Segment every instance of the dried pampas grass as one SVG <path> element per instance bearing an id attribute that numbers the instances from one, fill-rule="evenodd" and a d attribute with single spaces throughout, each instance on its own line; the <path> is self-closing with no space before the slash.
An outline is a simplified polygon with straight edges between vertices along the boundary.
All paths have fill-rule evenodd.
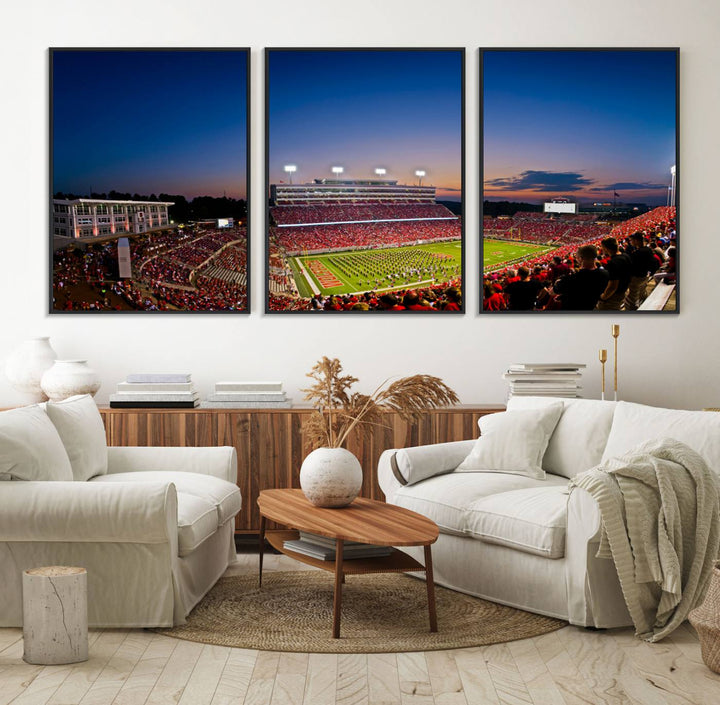
<path id="1" fill-rule="evenodd" d="M 313 402 L 315 409 L 302 429 L 312 447 L 340 447 L 354 428 L 358 427 L 366 435 L 374 425 L 382 425 L 382 412 L 386 410 L 398 413 L 402 419 L 410 423 L 417 422 L 424 411 L 435 407 L 452 405 L 458 402 L 458 396 L 441 379 L 427 375 L 415 375 L 399 379 L 388 384 L 386 379 L 371 395 L 352 393 L 349 389 L 359 380 L 351 375 L 342 375 L 342 366 L 339 360 L 323 357 L 307 376 L 316 382 L 310 387 L 301 391 L 305 392 L 305 399 Z"/>

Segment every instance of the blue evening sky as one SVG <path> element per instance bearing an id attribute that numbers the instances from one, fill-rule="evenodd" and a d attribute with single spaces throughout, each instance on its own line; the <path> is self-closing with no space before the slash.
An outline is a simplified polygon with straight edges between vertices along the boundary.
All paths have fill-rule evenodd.
<path id="1" fill-rule="evenodd" d="M 626 51 L 488 50 L 483 55 L 484 166 L 485 198 L 541 202 L 549 197 L 562 195 L 585 200 L 612 200 L 614 191 L 618 192 L 621 200 L 665 204 L 670 180 L 670 167 L 675 164 L 676 106 L 676 56 L 674 51 Z"/>
<path id="2" fill-rule="evenodd" d="M 422 183 L 435 185 L 441 197 L 460 199 L 461 176 L 462 98 L 462 55 L 460 51 L 394 50 L 362 51 L 274 50 L 269 53 L 269 183 L 288 180 L 282 166 L 294 163 L 299 169 L 292 179 L 296 183 L 332 176 L 330 166 L 344 166 L 346 178 L 372 178 L 376 167 L 387 168 L 387 178 L 397 179 L 402 183 L 416 183 L 415 170 L 422 169 L 428 172 Z"/>
<path id="3" fill-rule="evenodd" d="M 188 199 L 202 195 L 246 198 L 246 55 L 245 51 L 135 50 L 85 51 L 70 50 L 53 52 L 53 190 L 77 193 L 120 191 L 147 195 L 165 193 L 185 195 Z"/>

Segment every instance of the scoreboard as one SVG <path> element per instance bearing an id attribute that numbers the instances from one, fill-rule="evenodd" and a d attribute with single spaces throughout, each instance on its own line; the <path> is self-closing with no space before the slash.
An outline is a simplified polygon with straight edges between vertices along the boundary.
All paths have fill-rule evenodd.
<path id="1" fill-rule="evenodd" d="M 573 203 L 568 201 L 553 201 L 544 203 L 544 213 L 560 213 L 577 214 L 577 203 Z"/>

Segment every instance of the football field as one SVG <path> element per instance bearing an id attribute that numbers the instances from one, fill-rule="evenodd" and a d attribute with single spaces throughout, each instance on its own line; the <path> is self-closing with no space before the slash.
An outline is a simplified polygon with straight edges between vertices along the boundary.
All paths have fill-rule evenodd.
<path id="1" fill-rule="evenodd" d="M 289 262 L 300 295 L 308 297 L 319 291 L 322 295 L 356 293 L 372 290 L 387 291 L 415 286 L 428 286 L 436 282 L 442 282 L 461 277 L 462 245 L 460 240 L 447 242 L 433 243 L 383 249 L 374 249 L 291 257 Z"/>
<path id="2" fill-rule="evenodd" d="M 483 269 L 486 271 L 506 262 L 542 254 L 551 251 L 556 248 L 543 245 L 533 245 L 524 243 L 490 239 L 485 238 L 483 244 Z"/>

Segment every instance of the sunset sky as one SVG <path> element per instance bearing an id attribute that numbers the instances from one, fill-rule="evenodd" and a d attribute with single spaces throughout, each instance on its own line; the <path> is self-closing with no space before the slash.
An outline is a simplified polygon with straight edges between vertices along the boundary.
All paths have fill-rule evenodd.
<path id="1" fill-rule="evenodd" d="M 53 52 L 52 90 L 53 162 L 53 190 L 81 194 L 114 190 L 145 195 L 165 193 L 183 195 L 189 199 L 202 195 L 246 198 L 247 55 L 245 51 L 225 50 L 91 51 L 63 50 Z"/>
<path id="2" fill-rule="evenodd" d="M 269 54 L 269 183 L 288 182 L 283 165 L 295 164 L 299 170 L 293 176 L 293 183 L 308 182 L 315 178 L 333 178 L 330 168 L 335 165 L 344 166 L 343 178 L 375 178 L 374 169 L 381 166 L 387 169 L 386 177 L 404 183 L 416 183 L 415 170 L 426 170 L 423 184 L 436 186 L 440 199 L 461 200 L 462 92 L 462 54 L 461 50 L 439 51 L 386 50 L 376 51 L 332 51 L 272 50 Z"/>
<path id="3" fill-rule="evenodd" d="M 484 181 L 484 199 L 540 203 L 555 196 L 567 196 L 581 201 L 612 201 L 615 190 L 619 201 L 664 205 L 667 199 L 671 165 L 676 164 L 676 55 L 674 51 L 629 51 L 487 50 L 483 52 Z"/>

